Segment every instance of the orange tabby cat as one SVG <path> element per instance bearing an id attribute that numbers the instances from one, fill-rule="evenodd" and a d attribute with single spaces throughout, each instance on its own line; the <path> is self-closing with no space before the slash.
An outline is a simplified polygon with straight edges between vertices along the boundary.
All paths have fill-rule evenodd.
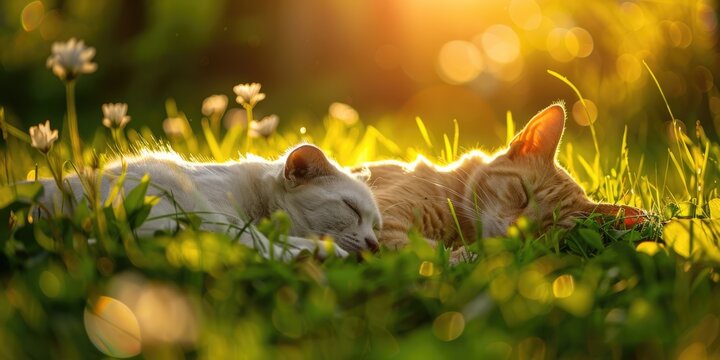
<path id="1" fill-rule="evenodd" d="M 465 241 L 472 242 L 479 236 L 490 237 L 505 234 L 509 226 L 523 215 L 544 229 L 552 226 L 573 227 L 575 218 L 595 212 L 615 216 L 621 211 L 630 218 L 639 219 L 644 215 L 642 210 L 627 206 L 597 203 L 589 199 L 582 189 L 556 161 L 556 153 L 565 126 L 565 111 L 562 104 L 555 104 L 538 113 L 512 141 L 507 150 L 491 157 L 479 152 L 471 152 L 447 167 L 438 167 L 421 158 L 412 163 L 390 162 L 378 162 L 365 165 L 361 171 L 370 171 L 368 181 L 382 214 L 383 224 L 380 234 L 380 243 L 391 248 L 402 247 L 408 243 L 408 232 L 413 226 L 429 240 L 451 246 L 459 246 L 462 242 L 447 200 L 452 202 Z"/>

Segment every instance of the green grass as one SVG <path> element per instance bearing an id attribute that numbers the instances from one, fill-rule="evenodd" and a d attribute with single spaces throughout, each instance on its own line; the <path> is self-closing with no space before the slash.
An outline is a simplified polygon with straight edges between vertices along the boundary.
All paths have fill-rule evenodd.
<path id="1" fill-rule="evenodd" d="M 147 182 L 127 194 L 115 193 L 119 201 L 102 201 L 92 194 L 69 215 L 40 219 L 30 207 L 42 190 L 37 184 L 11 185 L 18 180 L 51 175 L 47 163 L 72 173 L 68 141 L 57 143 L 46 160 L 29 146 L 27 133 L 5 122 L 0 111 L 5 144 L 0 204 L 0 358 L 66 358 L 103 356 L 90 341 L 83 320 L 84 311 L 99 312 L 98 297 L 105 295 L 124 300 L 143 322 L 143 356 L 153 358 L 199 357 L 204 358 L 451 358 L 471 355 L 475 358 L 660 358 L 720 356 L 720 286 L 718 237 L 720 208 L 716 185 L 720 148 L 698 129 L 694 138 L 676 132 L 677 142 L 651 160 L 629 152 L 625 133 L 618 158 L 603 158 L 597 140 L 595 158 L 589 162 L 576 150 L 584 144 L 565 140 L 559 159 L 594 199 L 643 207 L 653 213 L 651 221 L 632 229 L 618 230 L 613 220 L 583 219 L 570 231 L 553 230 L 540 235 L 533 224 L 520 220 L 504 238 L 483 239 L 470 246 L 477 257 L 450 267 L 447 248 L 432 249 L 417 233 L 411 233 L 412 244 L 405 249 L 321 262 L 309 254 L 289 264 L 265 259 L 222 234 L 199 232 L 197 215 L 187 214 L 187 230 L 140 239 L 133 232 L 145 221 L 155 200 L 145 196 Z M 288 131 L 252 141 L 251 152 L 272 158 L 299 141 L 315 142 L 345 166 L 382 158 L 412 159 L 419 153 L 446 164 L 462 154 L 456 121 L 452 135 L 436 140 L 418 117 L 417 148 L 403 148 L 374 127 L 327 117 L 323 127 L 300 134 Z M 103 128 L 93 139 L 86 139 L 85 164 L 99 164 L 124 154 L 117 150 L 129 144 L 134 150 L 172 148 L 179 153 L 217 162 L 235 158 L 248 140 L 242 127 L 231 128 L 218 138 L 205 126 L 160 141 L 146 129 L 127 131 L 127 144 L 112 144 Z M 259 228 L 275 240 L 287 227 L 288 218 L 279 213 L 261 224 Z M 120 354 L 124 342 L 118 337 L 104 339 L 110 354 Z M 166 102 L 168 117 L 188 121 L 173 101 Z M 517 125 L 507 113 L 508 138 Z"/>

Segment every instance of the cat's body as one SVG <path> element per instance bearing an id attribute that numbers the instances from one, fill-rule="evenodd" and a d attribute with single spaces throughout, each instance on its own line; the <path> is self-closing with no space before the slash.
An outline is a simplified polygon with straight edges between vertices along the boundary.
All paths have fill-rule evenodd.
<path id="1" fill-rule="evenodd" d="M 472 242 L 479 238 L 503 235 L 521 215 L 545 229 L 551 226 L 572 227 L 576 218 L 593 212 L 615 215 L 622 209 L 628 216 L 641 216 L 642 211 L 631 207 L 597 203 L 590 200 L 582 189 L 556 161 L 555 154 L 564 129 L 565 113 L 563 105 L 554 105 L 540 111 L 514 139 L 507 150 L 491 157 L 479 152 L 471 152 L 447 167 L 439 167 L 421 158 L 414 163 L 384 162 L 366 164 L 361 170 L 370 172 L 369 182 L 383 217 L 383 227 L 380 234 L 380 243 L 392 248 L 402 247 L 408 243 L 408 231 L 415 227 L 427 240 L 453 246 Z M 452 203 L 457 219 L 453 216 L 448 200 Z"/>
<path id="2" fill-rule="evenodd" d="M 250 160 L 217 164 L 188 162 L 166 154 L 151 154 L 126 160 L 126 172 L 123 186 L 125 193 L 135 187 L 146 173 L 151 179 L 147 194 L 161 197 L 160 202 L 152 208 L 149 218 L 138 230 L 141 236 L 151 234 L 159 230 L 174 231 L 179 227 L 177 219 L 185 213 L 197 214 L 203 221 L 202 228 L 209 231 L 227 232 L 247 245 L 257 247 L 259 240 L 262 244 L 257 250 L 269 256 L 267 239 L 251 227 L 240 233 L 247 223 L 254 223 L 279 210 L 287 211 L 292 223 L 288 241 L 289 249 L 275 248 L 277 252 L 292 258 L 302 249 L 325 251 L 326 247 L 308 238 L 331 234 L 341 249 L 335 248 L 336 254 L 341 255 L 366 249 L 375 250 L 378 246 L 373 226 L 379 226 L 380 219 L 378 209 L 368 188 L 361 180 L 328 161 L 320 149 L 310 145 L 300 145 L 278 161 Z M 108 197 L 114 182 L 122 172 L 121 163 L 114 163 L 105 168 L 99 188 L 102 200 Z M 46 192 L 40 200 L 47 208 L 56 209 L 62 200 L 56 185 L 51 180 L 42 180 Z M 77 199 L 83 194 L 83 186 L 76 175 L 66 179 Z"/>

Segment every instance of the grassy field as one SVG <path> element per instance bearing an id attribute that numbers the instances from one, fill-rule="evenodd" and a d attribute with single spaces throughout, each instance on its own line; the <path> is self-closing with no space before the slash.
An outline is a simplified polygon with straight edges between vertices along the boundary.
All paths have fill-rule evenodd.
<path id="1" fill-rule="evenodd" d="M 592 219 L 582 220 L 570 231 L 553 230 L 539 235 L 532 224 L 520 221 L 504 238 L 480 239 L 472 247 L 478 258 L 451 268 L 445 248 L 433 249 L 412 233 L 413 244 L 406 249 L 319 262 L 310 254 L 290 263 L 266 260 L 222 234 L 189 229 L 152 238 L 137 238 L 133 230 L 142 224 L 153 201 L 141 187 L 110 202 L 90 196 L 71 215 L 39 219 L 30 207 L 42 190 L 37 184 L 4 185 L 0 193 L 0 358 L 70 358 L 138 355 L 150 358 L 392 358 L 448 358 L 472 355 L 476 358 L 717 358 L 720 354 L 720 274 L 716 271 L 720 255 L 716 237 L 720 212 L 716 185 L 720 147 L 706 138 L 699 126 L 692 136 L 676 130 L 676 142 L 652 164 L 629 152 L 624 140 L 618 159 L 603 158 L 604 148 L 595 141 L 596 156 L 587 160 L 573 151 L 573 142 L 564 142 L 559 159 L 595 199 L 638 206 L 652 211 L 652 220 L 634 229 L 620 230 Z M 78 146 L 83 155 L 73 153 L 67 129 L 46 155 L 30 146 L 30 135 L 3 121 L 2 184 L 78 171 L 80 162 L 88 169 L 101 167 L 105 161 L 139 151 L 171 147 L 175 152 L 208 162 L 237 159 L 244 151 L 275 158 L 295 142 L 306 141 L 318 144 L 342 164 L 353 165 L 380 158 L 411 159 L 422 153 L 440 163 L 450 162 L 464 151 L 458 148 L 459 131 L 438 137 L 428 133 L 418 118 L 417 147 L 403 148 L 372 126 L 363 125 L 347 107 L 326 117 L 322 128 L 252 137 L 243 123 L 224 129 L 214 126 L 220 115 L 212 113 L 194 130 L 172 100 L 168 100 L 166 135 L 155 135 L 146 130 L 106 129 L 98 122 L 97 136 Z M 276 239 L 288 220 L 279 214 L 259 227 Z M 507 117 L 508 137 L 524 124 Z"/>

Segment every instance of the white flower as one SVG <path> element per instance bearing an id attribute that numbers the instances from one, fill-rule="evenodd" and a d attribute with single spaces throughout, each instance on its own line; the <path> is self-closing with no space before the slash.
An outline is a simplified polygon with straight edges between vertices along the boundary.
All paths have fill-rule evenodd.
<path id="1" fill-rule="evenodd" d="M 258 83 L 253 83 L 249 84 L 242 84 L 236 85 L 233 89 L 237 96 L 235 100 L 245 108 L 253 108 L 257 103 L 265 98 L 265 94 L 260 92 L 261 85 Z"/>
<path id="2" fill-rule="evenodd" d="M 250 122 L 249 133 L 250 137 L 257 138 L 261 136 L 267 138 L 271 136 L 275 131 L 279 123 L 279 119 L 277 115 L 271 115 L 266 117 L 259 121 L 254 121 L 254 120 Z"/>
<path id="3" fill-rule="evenodd" d="M 31 146 L 35 148 L 44 153 L 47 153 L 58 138 L 58 130 L 51 130 L 49 120 L 48 120 L 43 124 L 39 124 L 36 126 L 32 126 L 29 131 L 31 138 Z"/>
<path id="4" fill-rule="evenodd" d="M 128 105 L 124 103 L 108 103 L 101 106 L 104 116 L 102 121 L 103 125 L 109 128 L 124 128 L 130 120 L 130 116 L 126 116 Z"/>
<path id="5" fill-rule="evenodd" d="M 52 46 L 52 55 L 47 59 L 46 66 L 52 70 L 54 74 L 64 81 L 70 81 L 82 74 L 87 74 L 95 72 L 97 68 L 97 64 L 91 62 L 95 54 L 95 49 L 92 47 L 86 47 L 82 40 L 78 41 L 74 38 L 72 38 L 66 42 L 55 42 Z"/>
<path id="6" fill-rule="evenodd" d="M 208 97 L 203 101 L 202 106 L 202 111 L 203 115 L 208 116 L 219 116 L 227 109 L 228 99 L 226 95 L 213 95 Z"/>
<path id="7" fill-rule="evenodd" d="M 355 109 L 348 105 L 343 103 L 337 102 L 333 102 L 329 107 L 329 115 L 333 118 L 340 120 L 348 125 L 352 125 L 357 122 L 359 118 L 359 114 Z"/>
<path id="8" fill-rule="evenodd" d="M 170 137 L 182 137 L 190 130 L 189 125 L 185 119 L 180 117 L 169 117 L 164 120 L 162 124 L 164 132 Z"/>
<path id="9" fill-rule="evenodd" d="M 223 118 L 223 125 L 228 131 L 236 126 L 245 127 L 247 123 L 247 119 L 246 112 L 238 108 L 230 108 L 227 112 Z"/>

